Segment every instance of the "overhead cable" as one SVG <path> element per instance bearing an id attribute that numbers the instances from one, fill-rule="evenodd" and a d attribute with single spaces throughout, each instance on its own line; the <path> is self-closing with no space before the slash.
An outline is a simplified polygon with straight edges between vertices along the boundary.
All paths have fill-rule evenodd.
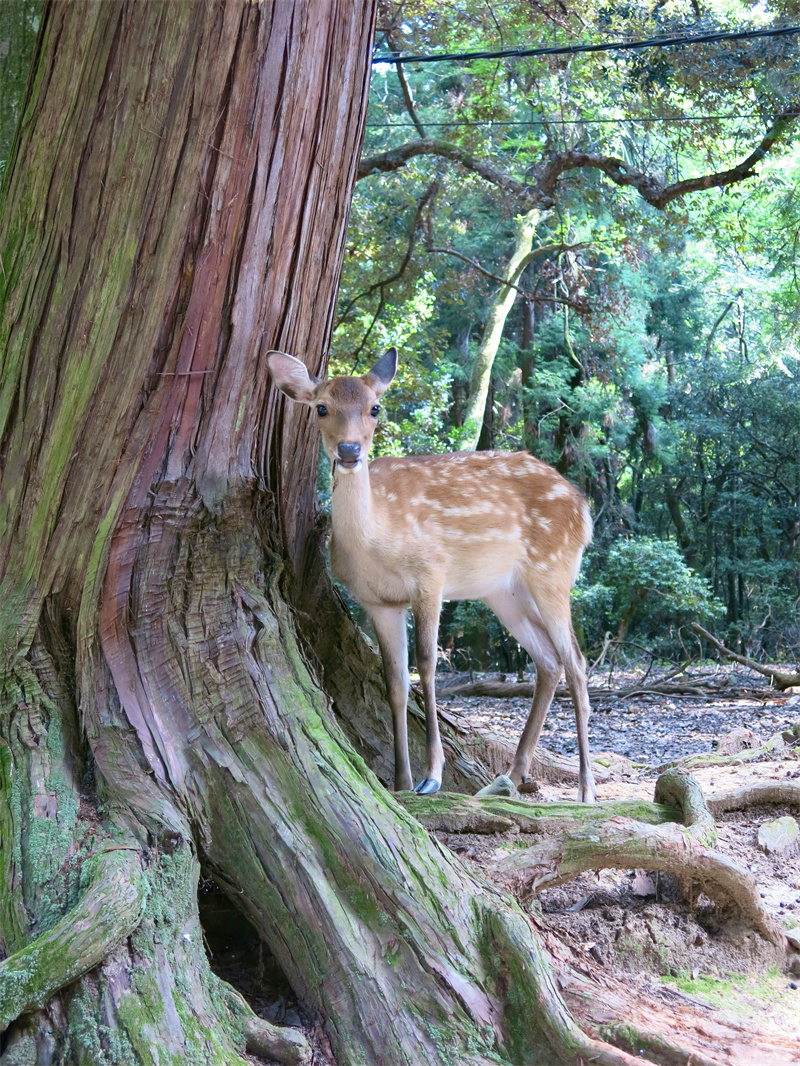
<path id="1" fill-rule="evenodd" d="M 719 114 L 645 117 L 647 116 L 629 116 L 618 118 L 585 118 L 568 120 L 551 118 L 530 120 L 503 120 L 487 119 L 479 121 L 457 121 L 437 122 L 425 120 L 425 127 L 491 127 L 495 126 L 512 127 L 534 127 L 550 125 L 584 125 L 640 123 L 675 123 L 701 121 L 760 119 L 761 116 L 736 113 Z M 413 124 L 407 123 L 366 123 L 366 129 L 414 129 Z"/>
<path id="2" fill-rule="evenodd" d="M 725 41 L 794 35 L 800 33 L 800 25 L 772 29 L 739 31 L 650 38 L 634 41 L 620 41 L 602 44 L 583 44 L 534 48 L 518 47 L 506 50 L 454 53 L 442 53 L 426 55 L 405 55 L 398 51 L 374 56 L 371 64 L 430 63 L 460 60 L 495 59 L 537 56 L 566 55 L 611 51 L 622 51 L 672 47 Z"/>

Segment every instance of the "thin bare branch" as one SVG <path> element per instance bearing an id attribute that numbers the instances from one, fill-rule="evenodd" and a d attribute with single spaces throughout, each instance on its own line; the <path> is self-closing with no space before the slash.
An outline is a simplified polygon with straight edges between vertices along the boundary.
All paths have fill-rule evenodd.
<path id="1" fill-rule="evenodd" d="M 411 259 L 421 232 L 424 212 L 438 191 L 439 185 L 438 181 L 433 181 L 426 189 L 419 201 L 409 233 L 409 242 L 403 259 L 398 269 L 391 275 L 376 282 L 352 298 L 344 310 L 337 318 L 340 323 L 346 320 L 354 305 L 359 301 L 369 296 L 377 290 L 382 290 L 402 277 Z"/>
<path id="2" fill-rule="evenodd" d="M 424 126 L 418 116 L 409 84 L 405 74 L 402 62 L 395 62 L 395 69 L 401 89 L 406 109 L 420 137 L 425 138 L 427 134 Z M 394 35 L 393 31 L 387 31 L 385 35 L 388 47 L 393 52 L 401 52 Z"/>
<path id="3" fill-rule="evenodd" d="M 538 303 L 556 303 L 566 305 L 581 310 L 585 309 L 571 301 L 551 296 L 539 296 L 486 269 L 476 260 L 464 255 L 453 248 L 428 245 L 427 250 L 432 253 L 445 254 L 455 257 L 472 267 L 484 276 L 520 293 L 528 301 Z M 531 254 L 530 261 L 542 255 L 585 247 L 585 243 L 568 246 L 554 244 L 535 249 Z"/>
<path id="4" fill-rule="evenodd" d="M 800 685 L 800 672 L 792 674 L 759 664 L 747 656 L 743 656 L 729 649 L 713 635 L 698 623 L 693 621 L 692 628 L 700 634 L 714 646 L 725 657 L 769 678 L 780 691 Z"/>

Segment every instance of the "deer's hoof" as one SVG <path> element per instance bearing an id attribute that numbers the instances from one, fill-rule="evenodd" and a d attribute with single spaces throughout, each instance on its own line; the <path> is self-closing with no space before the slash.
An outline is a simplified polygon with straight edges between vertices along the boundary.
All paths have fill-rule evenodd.
<path id="1" fill-rule="evenodd" d="M 425 778 L 417 784 L 414 789 L 414 792 L 420 795 L 426 795 L 433 794 L 439 791 L 441 787 L 441 782 L 432 778 Z"/>

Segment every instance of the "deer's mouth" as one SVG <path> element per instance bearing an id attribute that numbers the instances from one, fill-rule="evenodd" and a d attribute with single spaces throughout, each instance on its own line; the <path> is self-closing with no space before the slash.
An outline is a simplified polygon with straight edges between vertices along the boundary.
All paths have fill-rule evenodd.
<path id="1" fill-rule="evenodd" d="M 357 469 L 361 464 L 361 457 L 351 460 L 344 460 L 340 458 L 337 458 L 336 463 L 337 469 L 341 469 L 353 471 Z"/>

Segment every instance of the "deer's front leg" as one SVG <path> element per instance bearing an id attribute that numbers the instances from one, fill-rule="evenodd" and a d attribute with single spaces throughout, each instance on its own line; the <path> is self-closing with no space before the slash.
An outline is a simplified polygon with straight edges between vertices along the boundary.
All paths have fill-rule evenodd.
<path id="1" fill-rule="evenodd" d="M 442 598 L 437 597 L 414 605 L 416 659 L 422 687 L 426 718 L 426 757 L 423 777 L 413 790 L 422 795 L 435 793 L 441 789 L 445 760 L 439 731 L 435 692 L 435 674 L 437 655 L 439 618 Z"/>
<path id="2" fill-rule="evenodd" d="M 395 791 L 410 790 L 413 784 L 409 757 L 407 729 L 407 705 L 409 686 L 406 611 L 402 609 L 375 607 L 369 611 L 376 633 L 381 652 L 388 697 L 392 711 L 394 740 Z"/>

